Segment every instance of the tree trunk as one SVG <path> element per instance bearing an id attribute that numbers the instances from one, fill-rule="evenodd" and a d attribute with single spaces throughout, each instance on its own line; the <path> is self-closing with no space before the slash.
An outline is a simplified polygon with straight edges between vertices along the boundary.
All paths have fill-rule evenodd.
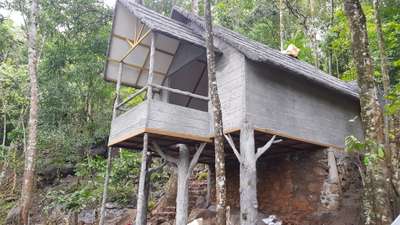
<path id="1" fill-rule="evenodd" d="M 382 80 L 384 93 L 386 96 L 389 92 L 390 86 L 389 69 L 388 67 L 389 65 L 385 50 L 385 44 L 384 35 L 382 29 L 382 25 L 380 17 L 380 11 L 379 13 L 380 4 L 379 0 L 373 0 L 374 12 L 374 17 L 376 26 L 376 30 L 378 41 L 379 50 L 381 63 L 381 70 Z"/>
<path id="2" fill-rule="evenodd" d="M 181 144 L 179 147 L 179 163 L 177 164 L 178 182 L 177 194 L 176 203 L 176 225 L 187 225 L 188 219 L 188 208 L 189 204 L 188 185 L 187 176 L 188 178 L 190 152 L 186 145 Z"/>
<path id="3" fill-rule="evenodd" d="M 148 171 L 150 162 L 149 158 L 148 147 L 148 135 L 146 132 L 144 135 L 144 139 L 142 155 L 141 169 L 140 174 L 139 181 L 139 185 L 137 199 L 137 206 L 136 225 L 146 225 L 147 213 L 148 190 L 145 189 L 149 186 L 146 184 L 148 180 Z"/>
<path id="4" fill-rule="evenodd" d="M 5 147 L 7 135 L 7 117 L 5 107 L 5 102 L 4 104 L 4 108 L 3 106 L 4 111 L 3 114 L 4 112 L 3 119 L 3 131 L 2 146 Z"/>
<path id="5" fill-rule="evenodd" d="M 333 60 L 333 52 L 332 45 L 333 44 L 329 43 L 328 58 L 328 71 L 329 75 L 334 75 L 333 72 L 332 68 Z M 329 29 L 332 25 L 333 27 L 334 17 L 334 1 L 332 0 L 330 0 L 329 6 L 330 16 L 330 20 Z M 340 75 L 338 74 L 335 76 L 337 77 Z"/>
<path id="6" fill-rule="evenodd" d="M 208 73 L 209 85 L 209 92 L 211 99 L 211 105 L 213 114 L 214 130 L 215 135 L 214 139 L 215 153 L 216 184 L 216 195 L 217 223 L 219 225 L 226 225 L 226 206 L 225 169 L 225 165 L 223 131 L 222 115 L 220 99 L 219 98 L 216 78 L 215 69 L 215 58 L 213 37 L 212 30 L 212 19 L 210 2 L 209 0 L 205 0 L 205 10 L 206 32 L 207 58 Z"/>
<path id="7" fill-rule="evenodd" d="M 309 31 L 309 35 L 313 52 L 314 58 L 314 63 L 315 67 L 319 68 L 319 57 L 318 48 L 317 33 L 317 29 L 316 25 L 317 23 L 315 15 L 315 0 L 309 0 L 310 12 L 311 21 Z"/>
<path id="8" fill-rule="evenodd" d="M 380 8 L 380 4 L 379 0 L 373 0 L 374 13 L 374 17 L 375 21 L 377 37 L 381 63 L 381 72 L 383 88 L 384 96 L 388 95 L 390 90 L 390 80 L 389 75 L 388 60 L 385 51 L 385 43 L 382 28 L 379 9 Z M 386 147 L 389 147 L 389 117 L 386 115 L 384 115 L 384 123 L 385 143 Z M 387 104 L 388 103 L 386 99 L 385 100 L 385 104 Z"/>
<path id="9" fill-rule="evenodd" d="M 171 163 L 177 167 L 178 179 L 177 187 L 176 208 L 176 225 L 187 225 L 188 217 L 188 210 L 189 202 L 188 189 L 189 179 L 192 172 L 194 168 L 197 163 L 200 156 L 206 145 L 206 143 L 202 143 L 197 149 L 191 161 L 189 161 L 190 157 L 190 152 L 186 144 L 178 144 L 177 146 L 179 149 L 179 158 L 177 159 L 165 154 L 157 144 L 153 141 L 153 150 L 157 152 L 164 160 Z"/>
<path id="10" fill-rule="evenodd" d="M 25 164 L 20 202 L 21 204 L 21 213 L 20 222 L 25 225 L 28 225 L 29 213 L 31 207 L 35 166 L 36 156 L 37 134 L 38 107 L 38 94 L 37 71 L 37 51 L 36 47 L 37 29 L 37 22 L 38 4 L 37 0 L 32 0 L 31 3 L 30 19 L 28 39 L 28 71 L 30 79 L 30 109 L 28 127 L 28 145 L 25 154 Z"/>
<path id="11" fill-rule="evenodd" d="M 383 116 L 377 99 L 377 90 L 374 82 L 373 73 L 373 63 L 369 53 L 368 45 L 368 37 L 366 27 L 366 20 L 360 4 L 359 0 L 345 0 L 344 3 L 345 12 L 348 19 L 351 32 L 353 56 L 358 76 L 358 84 L 360 88 L 360 95 L 361 117 L 364 129 L 365 141 L 372 141 L 378 144 L 384 145 L 384 139 Z M 387 184 L 388 173 L 386 164 L 384 159 L 378 158 L 377 160 L 366 165 L 366 180 L 364 206 L 365 220 L 365 224 L 388 224 L 392 221 L 390 209 L 389 192 L 389 188 Z M 372 153 L 376 153 L 377 149 L 372 149 L 368 146 L 367 152 Z"/>
<path id="12" fill-rule="evenodd" d="M 139 4 L 143 5 L 144 1 L 142 0 L 134 0 L 134 2 Z"/>
<path id="13" fill-rule="evenodd" d="M 257 158 L 255 152 L 254 131 L 250 124 L 245 121 L 242 128 L 240 132 L 240 149 L 241 153 L 240 174 L 240 211 L 241 215 L 240 217 L 241 225 L 253 225 L 257 223 L 258 208 L 257 195 L 257 183 L 256 162 Z"/>
<path id="14" fill-rule="evenodd" d="M 216 179 L 215 170 L 215 166 L 210 164 L 207 164 L 208 169 L 207 184 L 207 204 L 206 202 L 207 207 L 211 205 L 211 204 L 215 202 L 215 196 L 216 182 L 215 184 Z"/>
<path id="15" fill-rule="evenodd" d="M 199 15 L 199 1 L 197 0 L 192 0 L 191 3 L 191 10 L 193 14 L 198 15 Z"/>
<path id="16" fill-rule="evenodd" d="M 283 51 L 284 51 L 284 20 L 283 22 L 284 17 L 283 12 L 284 14 L 284 5 L 283 0 L 280 0 L 279 3 L 279 17 L 280 33 L 280 50 Z"/>
<path id="17" fill-rule="evenodd" d="M 387 162 L 390 166 L 390 174 L 391 182 L 393 185 L 393 190 L 390 194 L 393 201 L 393 215 L 397 215 L 400 208 L 400 198 L 399 194 L 400 188 L 396 185 L 400 182 L 399 178 L 396 174 L 399 169 L 399 162 L 397 156 L 398 149 L 395 146 L 395 141 L 391 141 L 390 137 L 390 133 L 393 132 L 394 136 L 397 136 L 395 127 L 393 125 L 394 120 L 392 121 L 389 115 L 384 114 L 384 123 L 385 145 L 389 154 L 388 153 Z M 383 92 L 384 96 L 388 95 L 390 91 L 390 87 L 389 64 L 388 59 L 386 53 L 385 43 L 380 14 L 380 0 L 373 0 L 374 14 L 374 18 L 375 20 L 377 37 L 381 63 L 381 72 L 383 88 Z M 390 103 L 385 97 L 385 105 Z M 393 115 L 393 120 L 395 116 L 397 115 Z"/>
<path id="18" fill-rule="evenodd" d="M 108 195 L 108 189 L 109 179 L 111 171 L 112 163 L 112 153 L 111 155 L 112 150 L 109 146 L 108 150 L 107 165 L 106 172 L 103 189 L 103 193 L 101 206 L 100 215 L 99 225 L 104 225 L 105 221 L 105 213 L 106 215 L 105 209 L 106 211 L 105 207 Z"/>

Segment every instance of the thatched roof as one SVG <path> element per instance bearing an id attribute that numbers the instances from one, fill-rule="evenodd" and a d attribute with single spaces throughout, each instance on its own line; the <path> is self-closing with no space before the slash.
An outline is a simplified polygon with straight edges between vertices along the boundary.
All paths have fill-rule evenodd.
<path id="1" fill-rule="evenodd" d="M 358 98 L 359 96 L 359 88 L 353 84 L 347 83 L 320 70 L 314 66 L 302 61 L 284 54 L 277 50 L 269 47 L 258 42 L 249 39 L 238 33 L 232 31 L 221 26 L 215 25 L 213 31 L 215 36 L 234 47 L 249 59 L 254 61 L 266 63 L 283 69 L 291 72 L 291 74 L 298 75 L 326 87 L 350 96 Z M 204 22 L 203 18 L 190 13 L 175 6 L 172 13 L 172 18 L 177 20 L 190 26 L 190 23 L 194 23 L 201 28 L 204 29 Z M 204 32 L 192 28 L 192 30 L 200 35 L 204 35 Z"/>

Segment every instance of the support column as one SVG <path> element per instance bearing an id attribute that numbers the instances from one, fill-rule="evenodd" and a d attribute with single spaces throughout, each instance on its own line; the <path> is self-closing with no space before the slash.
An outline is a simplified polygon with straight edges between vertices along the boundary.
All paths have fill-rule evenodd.
<path id="1" fill-rule="evenodd" d="M 149 192 L 148 187 L 149 187 L 148 180 L 148 172 L 150 161 L 148 151 L 148 134 L 144 132 L 143 145 L 142 158 L 140 175 L 139 179 L 139 183 L 137 199 L 137 208 L 136 221 L 136 225 L 146 225 L 147 216 L 148 194 Z"/>
<path id="2" fill-rule="evenodd" d="M 153 93 L 153 89 L 151 85 L 153 81 L 154 73 L 154 68 L 155 58 L 156 46 L 155 48 L 156 42 L 156 34 L 153 30 L 151 33 L 150 53 L 149 64 L 149 70 L 147 83 L 148 87 L 147 92 L 147 100 L 152 99 Z"/>
<path id="3" fill-rule="evenodd" d="M 240 153 L 241 157 L 240 170 L 240 222 L 241 225 L 253 225 L 257 223 L 258 208 L 257 195 L 257 182 L 256 159 L 255 149 L 254 134 L 254 130 L 248 123 L 244 123 L 244 124 L 240 132 Z"/>
<path id="4" fill-rule="evenodd" d="M 255 149 L 254 133 L 254 129 L 248 121 L 244 119 L 240 133 L 240 153 L 236 148 L 234 142 L 232 138 L 228 133 L 225 137 L 230 145 L 240 164 L 240 225 L 253 225 L 257 223 L 258 212 L 257 189 L 257 175 L 256 164 L 258 159 L 271 147 L 273 143 L 277 143 L 282 140 L 275 140 L 276 136 L 275 135 L 263 146 Z"/>
<path id="5" fill-rule="evenodd" d="M 338 208 L 339 207 L 340 187 L 340 182 L 337 167 L 335 155 L 334 152 L 336 151 L 332 148 L 328 148 L 327 151 L 327 157 L 329 172 L 328 177 L 325 181 L 322 189 L 320 198 L 321 202 L 326 209 L 329 210 L 334 210 Z"/>
<path id="6" fill-rule="evenodd" d="M 157 152 L 162 158 L 171 163 L 177 168 L 178 180 L 177 188 L 176 209 L 176 225 L 187 225 L 188 217 L 189 196 L 188 189 L 188 182 L 191 174 L 194 168 L 197 163 L 200 156 L 206 145 L 206 143 L 202 143 L 197 149 L 191 160 L 190 159 L 190 152 L 187 145 L 183 144 L 178 144 L 177 146 L 179 149 L 179 157 L 175 158 L 165 154 L 157 144 L 153 141 L 153 150 Z"/>
<path id="7" fill-rule="evenodd" d="M 189 198 L 188 193 L 188 179 L 187 179 L 190 175 L 188 174 L 189 170 L 189 160 L 190 154 L 189 150 L 187 146 L 183 144 L 179 144 L 179 162 L 177 166 L 178 180 L 178 184 L 176 204 L 176 225 L 187 225 L 188 215 Z"/>

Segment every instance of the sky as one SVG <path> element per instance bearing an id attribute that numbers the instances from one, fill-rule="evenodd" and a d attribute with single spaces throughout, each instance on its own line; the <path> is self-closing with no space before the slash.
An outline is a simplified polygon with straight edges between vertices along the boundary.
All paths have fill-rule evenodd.
<path id="1" fill-rule="evenodd" d="M 20 13 L 15 11 L 11 11 L 1 8 L 0 9 L 0 14 L 8 18 L 9 18 L 18 26 L 22 25 L 24 22 L 22 17 Z M 98 0 L 99 2 L 102 1 L 104 2 L 104 4 L 112 8 L 113 8 L 116 1 L 117 0 Z"/>

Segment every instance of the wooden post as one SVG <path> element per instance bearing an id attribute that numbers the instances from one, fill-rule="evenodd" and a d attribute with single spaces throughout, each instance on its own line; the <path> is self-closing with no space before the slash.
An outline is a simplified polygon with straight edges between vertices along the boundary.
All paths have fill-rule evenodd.
<path id="1" fill-rule="evenodd" d="M 103 188 L 103 193 L 101 206 L 100 215 L 99 225 L 104 225 L 105 221 L 106 209 L 105 207 L 108 195 L 108 191 L 109 177 L 110 177 L 112 161 L 111 156 L 112 148 L 110 147 L 106 150 L 108 151 L 107 166 L 105 178 Z"/>
<path id="2" fill-rule="evenodd" d="M 111 171 L 112 163 L 111 152 L 115 149 L 111 147 L 110 147 L 106 150 L 108 151 L 107 164 L 106 173 L 104 181 L 103 189 L 103 193 L 101 206 L 100 213 L 99 225 L 103 225 L 105 222 L 105 211 L 106 211 L 105 207 L 108 195 L 108 189 L 109 179 Z M 115 97 L 113 109 L 112 119 L 114 120 L 117 116 L 118 111 L 118 107 L 120 99 L 120 90 L 122 75 L 123 64 L 121 61 L 119 64 L 119 69 L 117 79 Z"/>
<path id="3" fill-rule="evenodd" d="M 147 179 L 148 181 L 147 175 L 149 163 L 148 146 L 148 135 L 149 134 L 145 133 L 143 139 L 143 145 L 142 158 L 140 175 L 139 180 L 139 185 L 137 199 L 137 210 L 136 221 L 136 225 L 146 225 L 147 213 L 148 190 L 145 188 L 149 186 L 146 183 Z"/>
<path id="4" fill-rule="evenodd" d="M 255 147 L 254 136 L 254 129 L 247 123 L 245 123 L 240 132 L 240 148 L 241 152 L 240 175 L 240 211 L 241 209 L 240 217 L 241 225 L 253 225 L 257 223 L 258 204 L 257 199 L 257 179 Z"/>
<path id="5" fill-rule="evenodd" d="M 162 158 L 167 161 L 174 165 L 177 169 L 178 179 L 176 203 L 176 225 L 187 225 L 188 219 L 188 208 L 189 204 L 188 185 L 188 181 L 193 170 L 198 161 L 201 154 L 207 143 L 202 143 L 197 149 L 191 161 L 190 160 L 190 152 L 187 145 L 183 144 L 178 144 L 177 146 L 179 149 L 179 157 L 177 158 L 172 157 L 165 154 L 157 144 L 153 141 L 153 150 L 157 152 Z"/>
<path id="6" fill-rule="evenodd" d="M 119 64 L 119 68 L 118 72 L 116 88 L 116 95 L 114 103 L 113 112 L 113 119 L 115 119 L 116 118 L 118 113 L 117 111 L 119 103 L 120 95 L 120 89 L 122 76 L 123 64 L 121 61 Z"/>
<path id="7" fill-rule="evenodd" d="M 187 174 L 189 170 L 189 161 L 190 153 L 188 148 L 187 145 L 181 144 L 179 144 L 179 162 L 177 166 L 178 180 L 178 184 L 176 204 L 176 225 L 185 225 L 187 224 L 188 216 L 188 206 L 189 202 L 188 189 L 188 184 L 186 179 L 188 174 Z"/>
<path id="8" fill-rule="evenodd" d="M 259 158 L 270 148 L 273 143 L 277 143 L 282 140 L 275 140 L 275 135 L 263 146 L 259 148 L 255 152 L 254 129 L 249 122 L 245 120 L 242 125 L 240 133 L 240 153 L 236 148 L 234 143 L 230 135 L 224 135 L 233 150 L 240 164 L 240 211 L 241 209 L 240 224 L 243 225 L 253 225 L 257 223 L 258 212 L 257 189 L 257 178 L 256 163 Z"/>
<path id="9" fill-rule="evenodd" d="M 155 54 L 156 49 L 155 48 L 156 34 L 155 32 L 151 32 L 151 38 L 150 51 L 149 66 L 148 79 L 147 83 L 148 87 L 147 92 L 147 98 L 148 100 L 152 99 L 153 93 L 153 88 L 151 85 L 153 81 L 154 73 Z"/>

